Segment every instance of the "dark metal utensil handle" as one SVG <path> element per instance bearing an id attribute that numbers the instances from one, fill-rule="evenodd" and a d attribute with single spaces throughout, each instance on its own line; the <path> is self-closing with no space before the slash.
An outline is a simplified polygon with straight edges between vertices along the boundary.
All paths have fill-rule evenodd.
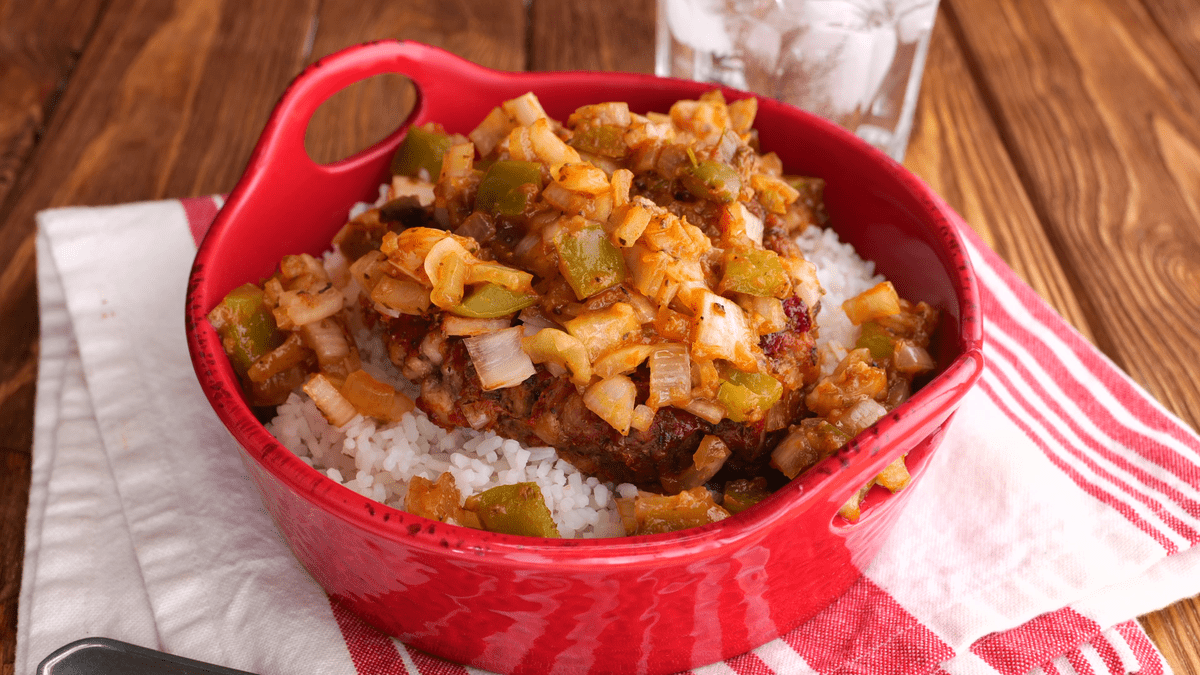
<path id="1" fill-rule="evenodd" d="M 244 671 L 236 670 L 172 655 L 162 652 L 107 638 L 87 638 L 70 643 L 53 652 L 40 663 L 36 671 L 37 675 L 254 675 Z"/>

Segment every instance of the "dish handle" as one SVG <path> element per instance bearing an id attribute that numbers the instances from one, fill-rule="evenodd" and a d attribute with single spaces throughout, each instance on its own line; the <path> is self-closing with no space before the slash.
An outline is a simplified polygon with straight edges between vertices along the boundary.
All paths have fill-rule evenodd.
<path id="1" fill-rule="evenodd" d="M 382 178 L 392 155 L 410 126 L 434 119 L 448 127 L 472 125 L 478 121 L 457 120 L 463 113 L 462 99 L 502 95 L 512 89 L 513 74 L 487 69 L 440 49 L 412 41 L 385 40 L 353 46 L 320 59 L 312 64 L 294 79 L 277 104 L 250 159 L 244 187 L 271 192 L 274 186 L 282 186 L 294 195 L 301 189 L 305 195 L 342 193 L 341 187 L 372 184 Z M 396 72 L 409 78 L 416 88 L 416 103 L 411 113 L 395 131 L 374 145 L 338 162 L 323 165 L 313 161 L 305 148 L 304 139 L 310 120 L 318 108 L 332 96 L 346 87 L 374 76 Z"/>

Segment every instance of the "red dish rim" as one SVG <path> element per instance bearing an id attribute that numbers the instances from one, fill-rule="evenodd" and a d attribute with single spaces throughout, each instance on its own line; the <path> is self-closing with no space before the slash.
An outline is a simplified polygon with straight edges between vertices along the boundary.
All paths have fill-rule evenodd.
<path id="1" fill-rule="evenodd" d="M 483 68 L 448 53 L 419 43 L 387 41 L 354 46 L 311 65 L 292 83 L 271 116 L 246 171 L 199 248 L 189 281 L 186 309 L 187 339 L 197 376 L 214 410 L 247 454 L 311 504 L 371 533 L 445 556 L 476 560 L 482 554 L 496 562 L 527 565 L 602 565 L 612 559 L 625 563 L 695 556 L 771 530 L 769 524 L 784 517 L 801 502 L 840 488 L 863 483 L 855 478 L 867 468 L 863 456 L 898 455 L 900 447 L 929 420 L 944 418 L 982 371 L 982 330 L 978 290 L 970 262 L 947 208 L 923 182 L 882 153 L 838 126 L 789 107 L 789 113 L 808 117 L 810 123 L 893 166 L 893 174 L 926 211 L 951 261 L 960 313 L 958 341 L 963 347 L 958 357 L 908 401 L 831 456 L 748 511 L 721 522 L 672 533 L 601 539 L 545 539 L 490 533 L 428 520 L 370 500 L 335 482 L 304 463 L 266 430 L 243 400 L 218 339 L 204 316 L 219 300 L 205 282 L 205 269 L 216 262 L 221 237 L 234 224 L 237 203 L 252 198 L 255 184 L 262 179 L 262 166 L 270 159 L 271 147 L 301 115 L 306 123 L 319 102 L 304 101 L 303 93 L 322 73 L 321 66 L 339 60 L 369 59 L 372 50 L 397 49 L 418 53 L 424 59 L 449 62 L 452 69 L 495 80 L 521 79 L 535 85 L 537 80 L 561 73 L 507 73 Z M 407 121 L 393 134 L 358 155 L 325 168 L 336 171 L 396 146 L 409 125 L 420 122 L 424 103 L 420 100 Z M 574 73 L 579 76 L 601 78 L 608 84 L 682 81 L 630 73 Z M 760 106 L 785 106 L 773 100 L 760 99 Z M 735 98 L 748 94 L 726 89 Z M 363 77 L 390 71 L 363 72 Z"/>

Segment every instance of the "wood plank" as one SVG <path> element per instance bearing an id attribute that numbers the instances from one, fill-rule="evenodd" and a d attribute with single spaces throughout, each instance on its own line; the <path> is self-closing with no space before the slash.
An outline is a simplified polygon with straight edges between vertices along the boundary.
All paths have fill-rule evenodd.
<path id="1" fill-rule="evenodd" d="M 1180 57 L 1187 66 L 1196 80 L 1200 81 L 1200 12 L 1197 12 L 1194 0 L 1143 0 L 1148 11 L 1164 34 L 1174 45 Z"/>
<path id="2" fill-rule="evenodd" d="M 1188 601 L 1178 603 L 1140 619 L 1142 626 L 1163 654 L 1168 664 L 1177 675 L 1200 675 L 1200 601 L 1194 598 Z"/>
<path id="3" fill-rule="evenodd" d="M 1138 0 L 1048 0 L 1043 3 L 987 3 L 947 0 L 961 26 L 998 121 L 1035 208 L 1049 228 L 1050 239 L 1072 276 L 1098 345 L 1156 397 L 1193 426 L 1200 424 L 1200 362 L 1185 356 L 1200 351 L 1200 305 L 1195 298 L 1200 283 L 1200 230 L 1186 225 L 1200 220 L 1200 122 L 1194 114 L 1200 102 L 1200 88 Z"/>
<path id="4" fill-rule="evenodd" d="M 954 18 L 943 8 L 936 21 L 909 147 L 904 162 L 907 168 L 923 178 L 1013 269 L 1089 340 L 1092 332 L 1083 311 L 998 132 L 959 45 Z"/>
<path id="5" fill-rule="evenodd" d="M 522 70 L 525 65 L 526 12 L 522 0 L 507 0 L 485 3 L 453 4 L 431 0 L 397 3 L 364 3 L 343 0 L 321 4 L 311 60 L 361 42 L 380 39 L 414 40 L 439 47 L 481 65 L 502 70 Z M 307 145 L 311 156 L 319 162 L 328 162 L 346 157 L 385 137 L 401 123 L 414 102 L 413 91 L 406 78 L 398 76 L 380 76 L 351 86 L 331 98 L 317 112 L 310 123 Z"/>
<path id="6" fill-rule="evenodd" d="M 0 204 L 4 203 L 34 147 L 60 91 L 92 33 L 102 11 L 103 0 L 80 0 L 71 4 L 47 0 L 0 0 Z"/>
<path id="7" fill-rule="evenodd" d="M 534 2 L 532 6 L 531 70 L 597 70 L 654 73 L 654 46 L 655 0 L 608 0 L 594 3 L 554 2 Z"/>

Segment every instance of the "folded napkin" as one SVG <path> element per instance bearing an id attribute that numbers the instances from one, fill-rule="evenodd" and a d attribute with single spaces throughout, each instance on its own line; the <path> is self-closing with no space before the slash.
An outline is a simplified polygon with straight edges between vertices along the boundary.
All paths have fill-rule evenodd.
<path id="1" fill-rule="evenodd" d="M 197 239 L 215 216 L 221 200 L 206 198 L 98 208 L 57 209 L 38 214 L 38 273 L 42 328 L 31 492 L 19 613 L 15 675 L 29 675 L 52 650 L 82 637 L 105 636 L 264 675 L 304 673 L 458 673 L 470 670 L 415 651 L 373 630 L 327 597 L 291 556 L 244 473 L 234 442 L 209 408 L 192 373 L 182 330 L 185 284 Z M 1169 668 L 1133 618 L 1200 591 L 1200 440 L 1066 325 L 967 228 L 961 225 L 979 276 L 986 321 L 986 371 L 963 405 L 882 551 L 843 597 L 786 636 L 738 657 L 697 670 L 701 673 L 1162 673 Z"/>

